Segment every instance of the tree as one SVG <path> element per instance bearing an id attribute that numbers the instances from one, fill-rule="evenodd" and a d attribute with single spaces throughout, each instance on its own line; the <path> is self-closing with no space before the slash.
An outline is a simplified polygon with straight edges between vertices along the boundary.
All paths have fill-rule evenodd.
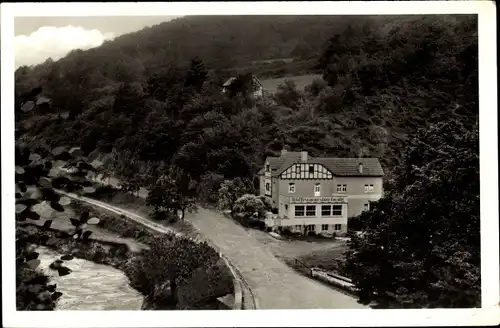
<path id="1" fill-rule="evenodd" d="M 163 286 L 166 282 L 170 288 L 170 298 L 153 300 L 158 306 L 166 306 L 170 308 L 175 308 L 179 300 L 178 294 L 180 285 L 193 275 L 197 269 L 203 268 L 204 271 L 214 270 L 219 259 L 217 252 L 205 242 L 198 243 L 186 237 L 179 237 L 172 234 L 160 237 L 156 237 L 150 245 L 150 249 L 146 250 L 143 256 L 135 258 L 134 262 L 131 266 L 140 270 L 140 274 L 130 278 L 134 284 L 141 284 L 144 293 L 151 298 L 154 294 L 154 286 Z"/>
<path id="2" fill-rule="evenodd" d="M 221 210 L 228 209 L 232 211 L 238 198 L 247 193 L 252 193 L 253 189 L 251 181 L 237 177 L 232 180 L 226 180 L 222 182 L 220 188 L 218 192 L 218 198 L 217 207 Z"/>
<path id="3" fill-rule="evenodd" d="M 170 211 L 178 214 L 178 215 L 181 220 L 184 218 L 186 210 L 192 211 L 195 210 L 196 192 L 196 182 L 187 174 L 182 170 L 176 167 L 171 167 L 167 175 L 160 177 L 149 192 L 146 200 L 147 204 L 154 207 L 154 215 L 158 215 Z"/>
<path id="4" fill-rule="evenodd" d="M 198 93 L 202 91 L 201 90 L 207 78 L 207 71 L 202 60 L 198 57 L 194 57 L 191 61 L 190 65 L 187 72 L 185 84 L 188 87 L 193 87 Z"/>
<path id="5" fill-rule="evenodd" d="M 372 210 L 361 214 L 360 220 L 364 226 L 362 237 L 353 233 L 347 257 L 346 271 L 358 288 L 361 301 L 367 303 L 374 301 L 385 307 L 480 307 L 480 250 L 478 124 L 471 130 L 456 122 L 450 121 L 433 126 L 417 134 L 405 154 L 403 162 L 394 175 L 390 191 L 384 198 L 373 204 Z"/>
<path id="6" fill-rule="evenodd" d="M 302 96 L 297 90 L 295 82 L 291 80 L 286 80 L 284 83 L 279 85 L 276 93 L 274 96 L 275 101 L 280 105 L 290 108 L 294 109 L 298 109 L 299 101 L 302 97 Z"/>
<path id="7" fill-rule="evenodd" d="M 197 191 L 198 197 L 199 195 L 200 200 L 216 204 L 218 197 L 218 191 L 221 185 L 224 180 L 224 176 L 216 173 L 208 172 L 210 173 L 205 174 L 200 177 L 200 181 L 198 185 Z"/>

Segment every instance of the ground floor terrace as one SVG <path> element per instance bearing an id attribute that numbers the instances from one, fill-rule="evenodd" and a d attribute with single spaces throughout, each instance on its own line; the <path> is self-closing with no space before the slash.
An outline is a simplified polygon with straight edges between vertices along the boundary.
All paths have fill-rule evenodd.
<path id="1" fill-rule="evenodd" d="M 338 196 L 326 197 L 289 197 L 280 195 L 279 200 L 278 215 L 265 221 L 267 225 L 273 227 L 287 227 L 293 232 L 310 233 L 308 232 L 320 233 L 324 232 L 339 235 L 347 233 L 348 204 L 347 197 Z"/>

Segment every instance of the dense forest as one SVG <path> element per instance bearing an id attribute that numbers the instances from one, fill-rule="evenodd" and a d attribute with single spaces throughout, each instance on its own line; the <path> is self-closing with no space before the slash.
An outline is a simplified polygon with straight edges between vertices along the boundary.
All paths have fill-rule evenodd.
<path id="1" fill-rule="evenodd" d="M 379 157 L 388 173 L 399 162 L 408 140 L 417 130 L 438 122 L 454 118 L 470 126 L 477 121 L 477 21 L 475 17 L 458 16 L 424 17 L 411 16 L 400 18 L 349 18 L 327 17 L 245 17 L 190 17 L 179 19 L 121 37 L 98 48 L 87 51 L 75 51 L 56 63 L 48 62 L 32 68 L 22 67 L 16 71 L 16 124 L 18 136 L 41 140 L 49 146 L 59 145 L 82 146 L 85 152 L 113 153 L 117 157 L 128 158 L 127 164 L 149 162 L 180 165 L 197 179 L 203 174 L 216 174 L 229 178 L 237 176 L 252 177 L 267 154 L 273 154 L 285 145 L 291 148 L 308 150 L 314 155 Z M 272 55 L 283 57 L 288 55 L 283 46 L 298 36 L 319 48 L 321 37 L 306 37 L 305 26 L 315 20 L 319 30 L 332 35 L 316 59 L 315 67 L 323 72 L 324 80 L 316 80 L 304 90 L 296 90 L 292 82 L 281 86 L 273 98 L 253 102 L 248 100 L 245 92 L 233 92 L 228 97 L 220 93 L 221 76 L 207 63 L 225 62 L 210 52 L 217 49 L 218 40 L 233 46 L 228 52 L 236 59 L 242 49 L 254 49 L 247 54 L 257 60 Z M 28 113 L 23 112 L 20 105 L 31 96 L 30 89 L 42 86 L 41 95 L 52 100 L 51 108 L 40 106 Z M 194 55 L 184 64 L 177 61 L 159 40 L 160 36 L 181 50 L 183 56 Z M 204 57 L 189 52 L 191 41 L 183 39 L 188 34 L 199 39 L 200 46 L 196 48 Z M 261 31 L 254 37 L 227 37 L 228 32 Z M 280 44 L 280 53 L 262 53 L 257 50 L 271 44 Z M 155 52 L 164 53 L 165 62 L 154 60 L 148 62 L 144 58 Z M 136 52 L 148 43 L 150 51 Z M 275 43 L 280 34 L 284 42 Z M 204 27 L 204 34 L 194 32 Z M 207 35 L 213 40 L 206 44 Z"/>
<path id="2" fill-rule="evenodd" d="M 162 191 L 173 188 L 172 183 L 158 183 L 169 169 L 180 168 L 187 177 L 183 188 L 189 198 L 211 199 L 229 181 L 253 181 L 266 156 L 275 155 L 285 146 L 294 151 L 307 150 L 312 156 L 353 157 L 379 157 L 386 174 L 387 196 L 361 216 L 356 229 L 366 231 L 363 238 L 353 235 L 346 270 L 360 288 L 360 297 L 366 304 L 374 300 L 387 306 L 425 307 L 476 306 L 480 301 L 479 275 L 478 104 L 478 40 L 476 16 L 455 15 L 451 16 L 358 17 L 311 16 L 305 17 L 185 17 L 118 38 L 88 51 L 76 50 L 57 62 L 48 61 L 35 67 L 21 67 L 15 71 L 16 103 L 16 140 L 26 142 L 32 149 L 50 149 L 57 146 L 81 147 L 86 156 L 104 161 L 106 173 L 127 182 L 127 189 L 132 191 L 143 185 Z M 299 91 L 291 81 L 281 85 L 273 96 L 253 99 L 249 76 L 241 73 L 228 93 L 220 92 L 223 80 L 243 67 L 245 73 L 277 75 L 321 72 L 324 76 Z M 297 58 L 293 61 L 262 64 L 263 59 Z M 419 251 L 412 251 L 412 244 L 419 242 Z"/>

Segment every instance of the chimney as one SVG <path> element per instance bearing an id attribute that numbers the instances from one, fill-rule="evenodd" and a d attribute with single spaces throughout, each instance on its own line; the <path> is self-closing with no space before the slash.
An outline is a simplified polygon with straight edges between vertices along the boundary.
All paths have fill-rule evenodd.
<path id="1" fill-rule="evenodd" d="M 360 163 L 358 165 L 358 171 L 359 173 L 363 173 L 363 165 L 364 164 Z"/>
<path id="2" fill-rule="evenodd" d="M 308 152 L 306 151 L 301 151 L 301 161 L 303 162 L 307 162 L 308 158 Z"/>

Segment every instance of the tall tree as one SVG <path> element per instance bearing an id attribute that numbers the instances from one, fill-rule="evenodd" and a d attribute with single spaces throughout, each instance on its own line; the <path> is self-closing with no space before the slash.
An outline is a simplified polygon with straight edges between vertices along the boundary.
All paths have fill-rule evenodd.
<path id="1" fill-rule="evenodd" d="M 146 200 L 148 204 L 154 207 L 155 215 L 161 214 L 164 212 L 176 212 L 180 219 L 183 219 L 187 210 L 191 211 L 195 209 L 196 191 L 196 182 L 187 174 L 182 170 L 176 167 L 171 167 L 167 175 L 159 177 L 157 181 L 150 191 Z"/>
<path id="2" fill-rule="evenodd" d="M 188 87 L 192 87 L 198 92 L 200 92 L 207 78 L 208 73 L 205 67 L 203 61 L 197 56 L 192 59 L 189 67 L 187 71 L 186 79 L 185 84 Z"/>
<path id="3" fill-rule="evenodd" d="M 353 234 L 347 257 L 346 271 L 358 288 L 361 301 L 368 303 L 375 301 L 385 307 L 431 308 L 446 307 L 480 307 L 481 293 L 480 272 L 479 168 L 478 125 L 471 130 L 456 122 L 451 121 L 439 124 L 417 134 L 405 155 L 402 165 L 396 172 L 387 195 L 373 206 L 371 211 L 363 213 L 360 218 L 363 233 L 359 235 Z"/>

